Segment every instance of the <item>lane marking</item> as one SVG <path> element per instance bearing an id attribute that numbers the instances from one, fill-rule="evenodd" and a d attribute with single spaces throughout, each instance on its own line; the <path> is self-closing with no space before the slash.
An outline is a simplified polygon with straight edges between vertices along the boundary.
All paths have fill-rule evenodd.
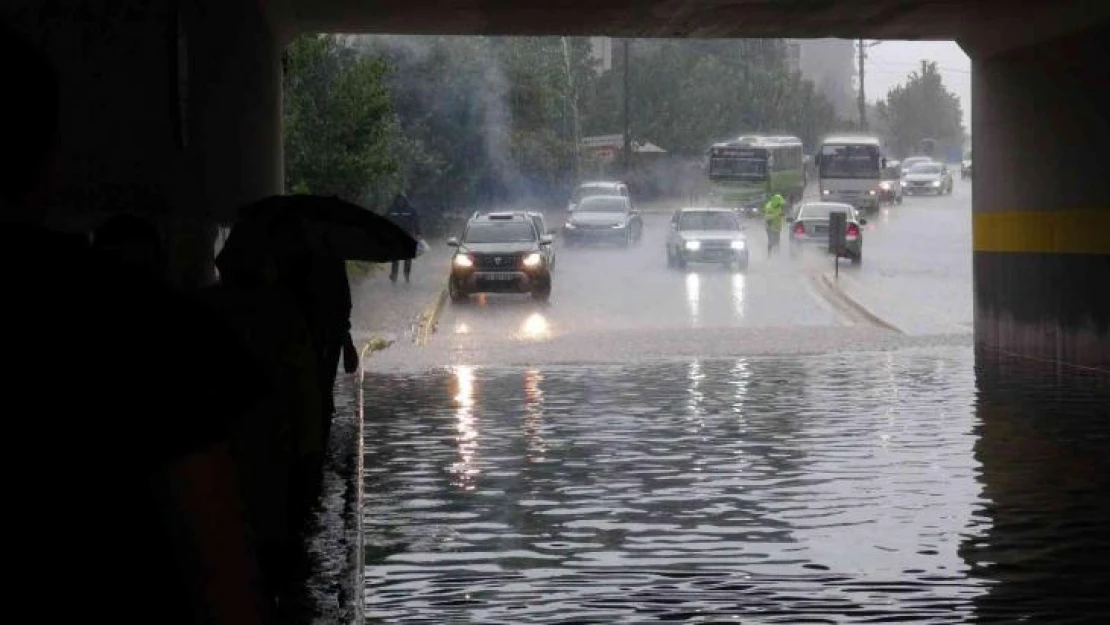
<path id="1" fill-rule="evenodd" d="M 416 323 L 413 337 L 414 343 L 418 346 L 422 347 L 426 346 L 432 335 L 437 331 L 439 319 L 442 314 L 445 305 L 448 298 L 448 288 L 445 283 L 434 300 L 421 313 Z"/>

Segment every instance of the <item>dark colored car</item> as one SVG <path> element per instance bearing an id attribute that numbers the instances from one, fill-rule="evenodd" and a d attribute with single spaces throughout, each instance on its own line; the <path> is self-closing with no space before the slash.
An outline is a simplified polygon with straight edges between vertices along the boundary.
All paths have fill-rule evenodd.
<path id="1" fill-rule="evenodd" d="M 525 213 L 499 213 L 474 216 L 468 223 L 460 239 L 450 238 L 447 244 L 458 249 L 452 258 L 448 289 L 451 300 L 457 303 L 467 302 L 473 293 L 514 293 L 531 294 L 534 299 L 546 302 L 550 297 L 552 282 L 547 250 L 552 243 L 552 237 L 538 231 L 532 218 Z"/>
<path id="2" fill-rule="evenodd" d="M 614 242 L 629 246 L 641 240 L 643 228 L 642 219 L 638 211 L 634 209 L 629 198 L 624 196 L 591 196 L 583 199 L 567 217 L 563 232 L 564 240 L 568 246 L 588 242 Z"/>

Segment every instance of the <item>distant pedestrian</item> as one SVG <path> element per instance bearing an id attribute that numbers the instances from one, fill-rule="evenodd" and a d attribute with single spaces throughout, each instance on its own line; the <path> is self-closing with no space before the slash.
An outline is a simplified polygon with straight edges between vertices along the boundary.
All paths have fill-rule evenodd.
<path id="1" fill-rule="evenodd" d="M 763 208 L 763 214 L 768 242 L 768 256 L 771 256 L 778 246 L 780 242 L 784 218 L 784 211 L 785 199 L 779 194 L 774 194 L 766 203 Z"/>
<path id="2" fill-rule="evenodd" d="M 414 238 L 419 239 L 422 235 L 419 214 L 403 193 L 399 193 L 394 198 L 387 216 Z M 394 260 L 391 267 L 390 280 L 396 282 L 402 261 Z M 410 282 L 412 259 L 405 259 L 403 263 L 405 281 Z"/>

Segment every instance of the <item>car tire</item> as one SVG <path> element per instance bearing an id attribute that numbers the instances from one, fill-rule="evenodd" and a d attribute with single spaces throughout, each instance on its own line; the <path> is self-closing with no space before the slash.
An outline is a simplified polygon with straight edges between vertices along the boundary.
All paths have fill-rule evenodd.
<path id="1" fill-rule="evenodd" d="M 851 263 L 854 265 L 860 265 L 862 262 L 862 249 L 857 253 L 851 256 Z"/>
<path id="2" fill-rule="evenodd" d="M 679 269 L 685 269 L 687 265 L 685 258 L 678 254 L 675 259 L 675 267 Z"/>
<path id="3" fill-rule="evenodd" d="M 673 251 L 670 246 L 667 246 L 666 251 L 667 264 L 668 268 L 674 268 L 677 264 L 675 256 Z"/>
<path id="4" fill-rule="evenodd" d="M 734 264 L 737 271 L 743 272 L 747 270 L 749 264 L 747 255 L 736 260 Z"/>

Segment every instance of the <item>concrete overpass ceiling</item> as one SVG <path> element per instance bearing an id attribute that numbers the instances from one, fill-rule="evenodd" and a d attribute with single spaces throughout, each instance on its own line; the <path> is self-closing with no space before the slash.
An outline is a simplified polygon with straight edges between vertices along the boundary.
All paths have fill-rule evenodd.
<path id="1" fill-rule="evenodd" d="M 1091 0 L 1083 2 L 1059 2 L 1055 0 L 1025 0 L 1019 6 L 1008 0 L 551 0 L 537 3 L 506 0 L 274 0 L 289 5 L 300 31 L 368 33 L 487 35 L 598 35 L 644 37 L 788 37 L 807 38 L 830 37 L 889 39 L 979 41 L 982 50 L 1000 49 L 1007 41 L 1048 38 L 1110 17 L 1110 2 Z"/>

